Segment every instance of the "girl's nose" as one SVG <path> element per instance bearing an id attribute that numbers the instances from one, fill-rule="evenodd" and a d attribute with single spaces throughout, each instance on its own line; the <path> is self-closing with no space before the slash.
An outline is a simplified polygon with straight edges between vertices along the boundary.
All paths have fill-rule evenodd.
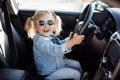
<path id="1" fill-rule="evenodd" d="M 49 27 L 49 25 L 47 24 L 45 24 L 44 27 Z"/>

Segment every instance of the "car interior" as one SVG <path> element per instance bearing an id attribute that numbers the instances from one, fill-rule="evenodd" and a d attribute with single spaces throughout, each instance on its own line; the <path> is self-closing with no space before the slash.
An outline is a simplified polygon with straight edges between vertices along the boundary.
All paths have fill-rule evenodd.
<path id="1" fill-rule="evenodd" d="M 90 73 L 86 76 L 82 75 L 83 79 L 81 80 L 120 80 L 120 8 L 107 8 L 102 11 L 97 10 L 96 11 L 94 2 L 91 2 L 85 9 L 82 13 L 76 12 L 65 12 L 55 11 L 55 13 L 61 17 L 63 24 L 62 29 L 63 27 L 63 30 L 60 35 L 61 36 L 57 36 L 61 39 L 63 39 L 67 37 L 72 30 L 74 33 L 83 34 L 85 35 L 85 39 L 81 44 L 74 47 L 73 48 L 72 52 L 68 53 L 70 54 L 65 54 L 66 57 L 77 60 L 79 61 L 81 65 L 84 72 Z M 32 39 L 28 38 L 25 29 L 25 23 L 28 17 L 32 16 L 34 14 L 35 10 L 19 10 L 16 8 L 12 8 L 10 1 L 11 0 L 0 0 L 0 52 L 0 80 L 44 80 L 44 77 L 40 75 L 37 73 L 35 64 L 34 64 L 32 47 L 33 45 Z"/>

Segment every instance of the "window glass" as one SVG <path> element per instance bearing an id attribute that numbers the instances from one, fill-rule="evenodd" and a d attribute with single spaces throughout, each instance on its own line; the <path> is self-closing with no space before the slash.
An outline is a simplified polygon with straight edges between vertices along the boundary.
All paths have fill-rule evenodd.
<path id="1" fill-rule="evenodd" d="M 61 11 L 66 11 L 75 12 L 79 12 L 83 11 L 87 4 L 91 2 L 92 1 L 94 0 L 14 0 L 16 1 L 19 8 L 20 9 L 25 10 L 29 10 L 30 8 L 30 10 L 45 9 L 49 9 Z"/>
<path id="2" fill-rule="evenodd" d="M 28 0 L 30 1 L 26 0 L 15 0 L 17 4 L 19 9 L 22 10 L 31 10 L 46 9 L 50 9 L 58 11 L 62 11 L 75 12 L 82 12 L 84 9 L 90 2 L 95 1 L 96 5 L 96 9 L 99 10 L 103 10 L 107 5 L 100 0 Z"/>

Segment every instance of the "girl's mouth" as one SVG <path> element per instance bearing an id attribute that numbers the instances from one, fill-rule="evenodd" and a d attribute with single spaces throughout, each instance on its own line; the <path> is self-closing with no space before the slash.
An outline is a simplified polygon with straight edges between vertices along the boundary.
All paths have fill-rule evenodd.
<path id="1" fill-rule="evenodd" d="M 49 32 L 51 30 L 47 29 L 42 31 L 46 32 Z"/>

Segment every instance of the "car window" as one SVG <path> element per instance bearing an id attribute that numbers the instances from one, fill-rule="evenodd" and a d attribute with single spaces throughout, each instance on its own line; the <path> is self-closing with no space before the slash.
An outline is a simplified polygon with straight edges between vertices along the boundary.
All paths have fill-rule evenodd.
<path id="1" fill-rule="evenodd" d="M 16 1 L 19 8 L 19 9 L 24 10 L 29 10 L 44 9 L 50 9 L 60 11 L 66 11 L 75 12 L 79 12 L 83 11 L 87 4 L 88 4 L 92 1 L 94 0 L 28 0 L 30 1 L 26 0 L 14 0 Z"/>

